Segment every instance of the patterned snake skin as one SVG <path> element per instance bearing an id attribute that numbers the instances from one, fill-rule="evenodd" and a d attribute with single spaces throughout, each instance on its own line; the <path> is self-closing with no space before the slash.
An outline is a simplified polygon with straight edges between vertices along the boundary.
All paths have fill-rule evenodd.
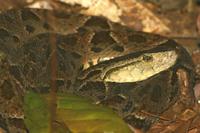
<path id="1" fill-rule="evenodd" d="M 15 119 L 18 123 L 22 123 L 23 115 L 22 107 L 24 94 L 29 88 L 39 92 L 44 93 L 50 89 L 52 68 L 57 72 L 55 76 L 57 91 L 66 92 L 70 92 L 92 98 L 95 103 L 101 103 L 109 106 L 117 112 L 128 122 L 132 125 L 141 127 L 145 124 L 139 124 L 145 120 L 140 120 L 139 116 L 132 121 L 127 120 L 130 114 L 142 110 L 159 115 L 172 105 L 179 98 L 180 90 L 176 73 L 177 69 L 182 68 L 190 73 L 189 76 L 192 81 L 192 62 L 186 50 L 172 40 L 157 35 L 134 31 L 131 29 L 116 23 L 111 22 L 101 17 L 87 16 L 76 13 L 69 13 L 59 12 L 37 9 L 22 9 L 18 10 L 12 10 L 1 13 L 0 18 L 0 116 L 0 123 L 3 123 L 6 119 L 8 123 L 0 124 L 0 126 L 7 130 Z M 121 83 L 113 82 L 106 82 L 113 71 L 116 72 L 132 61 L 132 59 L 141 57 L 145 61 L 152 61 L 143 54 L 148 53 L 165 52 L 163 51 L 173 51 L 177 57 L 173 65 L 151 76 L 147 80 L 143 80 L 136 82 Z M 53 54 L 56 54 L 56 62 L 52 65 Z"/>

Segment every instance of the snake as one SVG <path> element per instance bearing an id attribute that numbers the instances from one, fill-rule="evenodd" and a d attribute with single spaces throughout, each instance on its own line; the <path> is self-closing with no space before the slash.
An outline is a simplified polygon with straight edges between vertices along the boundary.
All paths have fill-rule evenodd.
<path id="1" fill-rule="evenodd" d="M 178 69 L 182 69 L 188 73 L 189 81 L 189 88 L 192 88 L 194 78 L 193 65 L 191 58 L 187 50 L 173 40 L 156 34 L 142 32 L 134 30 L 128 27 L 99 16 L 90 16 L 78 13 L 72 13 L 42 9 L 37 9 L 26 8 L 22 9 L 13 9 L 0 13 L 0 109 L 0 122 L 5 123 L 5 121 L 17 121 L 22 123 L 23 119 L 23 95 L 30 89 L 42 93 L 50 91 L 52 80 L 56 82 L 56 90 L 65 93 L 70 93 L 92 98 L 95 104 L 104 104 L 110 107 L 115 111 L 128 123 L 137 127 L 143 128 L 148 127 L 152 121 L 136 114 L 141 110 L 158 115 L 162 113 L 175 103 L 180 98 L 181 90 L 177 74 Z M 188 90 L 189 94 L 193 95 L 192 90 Z M 1 128 L 9 125 L 0 124 Z"/>

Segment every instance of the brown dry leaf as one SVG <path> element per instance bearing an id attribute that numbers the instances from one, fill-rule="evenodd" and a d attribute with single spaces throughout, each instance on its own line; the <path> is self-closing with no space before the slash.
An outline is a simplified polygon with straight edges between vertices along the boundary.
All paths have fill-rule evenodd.
<path id="1" fill-rule="evenodd" d="M 0 0 L 0 10 L 6 10 L 10 9 L 14 7 L 22 7 L 27 4 L 25 3 L 28 1 L 24 0 Z"/>
<path id="2" fill-rule="evenodd" d="M 48 9 L 52 9 L 51 2 L 42 0 L 39 0 L 29 5 L 30 8 L 37 8 Z"/>
<path id="3" fill-rule="evenodd" d="M 199 129 L 196 128 L 191 130 L 187 133 L 199 133 L 200 131 L 200 129 Z"/>
<path id="4" fill-rule="evenodd" d="M 142 31 L 149 32 L 155 32 L 160 33 L 169 32 L 170 30 L 161 19 L 156 16 L 148 7 L 146 7 L 144 3 L 139 2 L 136 0 L 126 0 L 128 1 L 120 0 L 116 0 L 118 4 L 123 10 L 124 11 L 123 14 L 122 19 L 123 22 L 127 25 L 133 27 L 135 27 L 136 22 L 140 20 L 143 27 Z M 123 20 L 124 19 L 126 19 L 126 20 Z"/>
<path id="5" fill-rule="evenodd" d="M 62 2 L 65 2 L 71 4 L 79 4 L 83 6 L 88 8 L 87 10 L 82 13 L 85 13 L 91 15 L 95 15 L 107 17 L 109 19 L 115 22 L 121 22 L 121 23 L 129 26 L 132 27 L 137 30 L 142 30 L 148 32 L 169 32 L 170 30 L 155 14 L 141 3 L 135 0 L 125 0 L 127 1 L 121 0 L 86 0 L 88 1 L 82 0 L 62 0 Z"/>
<path id="6" fill-rule="evenodd" d="M 119 16 L 121 16 L 122 12 L 120 8 L 115 4 L 117 3 L 115 3 L 110 0 L 86 0 L 88 1 L 84 0 L 60 0 L 60 1 L 70 4 L 74 5 L 75 4 L 79 4 L 84 7 L 88 9 L 86 11 L 85 9 L 82 13 L 90 15 L 101 16 L 107 17 L 109 19 L 115 22 L 119 22 L 120 20 Z"/>
<path id="7" fill-rule="evenodd" d="M 173 132 L 178 133 L 188 133 L 188 131 L 191 121 L 181 121 L 180 125 L 178 126 L 177 127 L 175 131 Z"/>
<path id="8" fill-rule="evenodd" d="M 200 114 L 196 115 L 192 121 L 190 126 L 190 130 L 196 131 L 193 129 L 197 129 L 199 132 L 200 128 L 200 115 L 198 115 Z M 200 106 L 198 105 L 197 104 L 198 107 L 196 108 L 199 108 Z M 200 109 L 196 110 L 198 111 Z"/>
<path id="9" fill-rule="evenodd" d="M 171 120 L 160 120 L 152 126 L 149 132 L 150 133 L 173 133 L 200 133 L 197 131 L 200 131 L 200 116 L 198 112 L 199 112 L 199 105 L 197 105 L 198 107 L 191 109 L 186 109 L 179 115 L 175 115 L 173 118 L 172 116 L 174 112 L 167 112 L 171 114 L 171 116 L 166 118 L 170 118 L 171 117 Z"/>
<path id="10" fill-rule="evenodd" d="M 165 122 L 159 122 L 153 125 L 149 132 L 150 133 L 159 133 L 157 132 L 162 133 L 188 133 L 190 125 L 191 125 L 191 120 L 185 121 L 180 121 L 176 120 L 178 121 L 173 121 L 169 122 L 171 121 Z"/>
<path id="11" fill-rule="evenodd" d="M 187 109 L 179 116 L 179 120 L 180 119 L 184 121 L 187 121 L 195 117 L 196 115 L 196 114 L 193 110 L 189 109 Z"/>
<path id="12" fill-rule="evenodd" d="M 146 1 L 142 0 L 88 0 L 58 0 L 60 1 L 73 4 L 78 4 L 89 9 L 84 12 L 91 15 L 94 15 L 103 16 L 113 21 L 122 23 L 137 30 L 156 33 L 173 37 L 192 37 L 197 37 L 197 33 L 195 30 L 197 21 L 196 20 L 197 12 L 200 11 L 200 8 L 193 6 L 192 7 L 194 12 L 190 12 L 186 9 L 185 8 L 189 7 L 189 4 L 187 5 L 183 2 L 179 0 L 180 3 L 184 3 L 185 4 L 182 4 L 187 7 L 183 8 L 183 7 L 176 6 L 176 10 L 172 11 L 164 11 L 160 8 Z M 175 4 L 177 2 L 173 2 L 174 5 Z M 163 1 L 167 2 L 167 0 Z"/>
<path id="13" fill-rule="evenodd" d="M 7 132 L 0 127 L 0 133 L 5 133 Z"/>
<path id="14" fill-rule="evenodd" d="M 162 124 L 164 123 L 159 123 L 157 126 L 155 123 L 155 128 L 153 124 L 153 126 L 150 130 L 149 133 L 159 133 L 157 132 L 162 133 L 170 133 L 174 132 L 177 128 L 178 127 L 179 127 L 181 123 L 179 122 L 171 122 L 173 123 L 168 123 L 166 126 L 166 123 Z"/>
<path id="15" fill-rule="evenodd" d="M 193 90 L 194 90 L 195 97 L 198 103 L 200 104 L 200 83 L 196 84 Z"/>
<path id="16" fill-rule="evenodd" d="M 181 102 L 186 106 L 186 108 L 191 107 L 194 105 L 195 97 L 194 99 L 193 91 L 190 89 L 192 85 L 191 84 L 193 83 L 189 82 L 190 78 L 188 72 L 187 72 L 183 69 L 178 69 L 176 73 L 177 73 L 178 78 L 180 86 L 180 93 L 181 91 L 180 98 Z"/>

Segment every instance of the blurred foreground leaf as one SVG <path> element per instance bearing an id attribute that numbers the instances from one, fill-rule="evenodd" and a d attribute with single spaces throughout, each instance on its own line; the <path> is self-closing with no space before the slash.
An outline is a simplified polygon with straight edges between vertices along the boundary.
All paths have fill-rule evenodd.
<path id="1" fill-rule="evenodd" d="M 24 120 L 26 125 L 29 130 L 30 133 L 49 133 L 50 131 L 50 122 L 49 124 L 50 115 L 48 106 L 44 98 L 37 94 L 33 92 L 30 92 L 26 94 L 24 98 L 24 110 L 25 120 Z"/>
<path id="2" fill-rule="evenodd" d="M 56 130 L 55 133 L 69 132 L 69 129 L 73 133 L 91 133 L 95 132 L 102 133 L 127 133 L 131 132 L 127 125 L 121 118 L 110 109 L 104 106 L 98 105 L 94 105 L 91 100 L 82 97 L 76 96 L 69 94 L 57 94 L 57 104 L 56 117 L 55 115 L 57 125 L 54 129 Z M 49 133 L 49 117 L 48 104 L 50 99 L 49 95 L 41 95 L 30 92 L 25 97 L 25 107 L 24 105 L 25 113 L 25 122 L 27 126 L 31 133 Z"/>

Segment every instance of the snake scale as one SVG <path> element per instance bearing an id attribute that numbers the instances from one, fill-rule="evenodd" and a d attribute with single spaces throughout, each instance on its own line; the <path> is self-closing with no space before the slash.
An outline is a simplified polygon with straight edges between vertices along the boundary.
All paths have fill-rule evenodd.
<path id="1" fill-rule="evenodd" d="M 134 115 L 141 110 L 159 115 L 176 102 L 181 91 L 177 77 L 176 72 L 180 67 L 189 72 L 189 78 L 193 80 L 192 68 L 193 66 L 189 55 L 186 50 L 174 41 L 162 36 L 135 31 L 127 27 L 110 21 L 102 17 L 88 16 L 77 13 L 67 13 L 63 12 L 38 9 L 22 9 L 18 10 L 11 10 L 1 13 L 0 18 L 0 100 L 0 113 L 1 115 L 0 122 L 5 124 L 0 124 L 1 128 L 9 129 L 8 126 L 13 124 L 13 121 L 20 121 L 24 119 L 22 107 L 23 101 L 23 96 L 28 89 L 32 89 L 38 92 L 44 93 L 50 89 L 52 69 L 56 70 L 55 78 L 57 91 L 68 92 L 92 98 L 95 103 L 100 103 L 110 106 L 114 110 L 130 124 L 141 128 L 147 123 L 152 123 L 140 116 Z M 52 60 L 54 53 L 56 56 L 56 64 L 52 64 Z"/>

